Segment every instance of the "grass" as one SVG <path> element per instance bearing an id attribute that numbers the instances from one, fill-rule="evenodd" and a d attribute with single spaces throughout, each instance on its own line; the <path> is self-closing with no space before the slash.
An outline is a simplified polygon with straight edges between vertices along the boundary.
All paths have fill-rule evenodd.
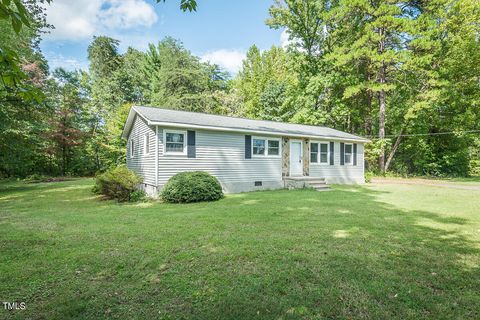
<path id="1" fill-rule="evenodd" d="M 0 300 L 26 302 L 26 310 L 8 311 L 0 310 L 0 318 L 67 319 L 132 319 L 136 318 L 195 319 L 318 319 L 322 318 L 389 319 L 479 319 L 480 313 L 480 192 L 419 185 L 386 185 L 355 187 L 336 186 L 333 191 L 320 193 L 311 190 L 271 191 L 231 195 L 217 202 L 179 205 L 157 203 L 122 204 L 98 200 L 90 191 L 93 180 L 83 179 L 73 181 L 32 184 L 11 182 L 0 184 Z"/>

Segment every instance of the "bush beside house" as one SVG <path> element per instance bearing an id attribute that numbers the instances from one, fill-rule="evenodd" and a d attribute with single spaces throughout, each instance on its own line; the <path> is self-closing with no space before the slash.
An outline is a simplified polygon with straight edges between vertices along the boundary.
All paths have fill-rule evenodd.
<path id="1" fill-rule="evenodd" d="M 194 171 L 192 172 L 185 172 L 179 173 L 169 179 L 163 188 L 161 194 L 163 200 L 167 202 L 176 203 L 184 203 L 204 201 L 213 201 L 221 199 L 223 196 L 222 187 L 218 180 L 214 177 L 206 172 L 198 171 Z"/>
<path id="2" fill-rule="evenodd" d="M 97 176 L 95 185 L 93 189 L 94 192 L 105 196 L 110 199 L 115 199 L 120 202 L 131 201 L 138 201 L 144 198 L 145 194 L 142 190 L 137 189 L 138 184 L 142 182 L 142 178 L 140 177 L 134 172 L 130 170 L 125 166 L 118 166 L 107 171 Z"/>

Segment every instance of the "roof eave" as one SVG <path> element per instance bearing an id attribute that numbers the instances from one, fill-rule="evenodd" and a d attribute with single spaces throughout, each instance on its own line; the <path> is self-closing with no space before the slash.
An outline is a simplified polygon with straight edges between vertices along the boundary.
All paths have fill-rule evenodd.
<path id="1" fill-rule="evenodd" d="M 128 134 L 135 118 L 135 114 L 139 114 L 138 110 L 136 110 L 135 106 L 132 106 L 127 117 L 127 119 L 124 125 L 124 126 L 121 137 L 125 139 L 128 139 Z"/>

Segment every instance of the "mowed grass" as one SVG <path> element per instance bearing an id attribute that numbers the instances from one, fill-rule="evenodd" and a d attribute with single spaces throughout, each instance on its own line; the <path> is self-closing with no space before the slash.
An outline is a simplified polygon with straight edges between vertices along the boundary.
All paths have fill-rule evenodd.
<path id="1" fill-rule="evenodd" d="M 329 193 L 310 190 L 281 190 L 230 195 L 218 202 L 181 205 L 163 204 L 159 202 L 124 204 L 100 200 L 89 192 L 94 180 L 82 179 L 74 181 L 36 184 L 2 183 L 0 189 L 0 301 L 26 302 L 26 310 L 6 311 L 0 308 L 0 318 L 63 319 L 142 319 L 146 318 L 173 319 L 320 319 L 324 318 L 361 319 L 479 319 L 480 313 L 480 192 L 420 185 L 336 186 Z"/>

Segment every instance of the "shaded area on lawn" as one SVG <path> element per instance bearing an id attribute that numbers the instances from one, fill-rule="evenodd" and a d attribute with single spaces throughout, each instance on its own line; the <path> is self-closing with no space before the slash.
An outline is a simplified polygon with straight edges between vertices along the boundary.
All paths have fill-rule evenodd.
<path id="1" fill-rule="evenodd" d="M 291 318 L 478 318 L 480 314 L 480 239 L 464 232 L 465 228 L 480 229 L 470 205 L 478 206 L 478 197 L 471 196 L 470 204 L 458 208 L 457 215 L 442 215 L 432 210 L 405 210 L 381 200 L 387 191 L 365 187 L 337 187 L 331 192 L 321 193 L 310 190 L 284 190 L 232 195 L 218 202 L 178 205 L 156 203 L 120 205 L 110 201 L 99 201 L 90 194 L 92 179 L 44 184 L 8 184 L 0 186 L 0 296 L 4 301 L 27 301 L 27 310 L 0 313 L 12 318 L 96 318 L 100 317 L 125 318 L 138 317 L 214 319 Z M 451 196 L 452 190 L 439 190 L 439 206 Z M 454 196 L 470 198 L 467 191 L 455 190 Z M 400 188 L 398 197 L 407 196 Z"/>

